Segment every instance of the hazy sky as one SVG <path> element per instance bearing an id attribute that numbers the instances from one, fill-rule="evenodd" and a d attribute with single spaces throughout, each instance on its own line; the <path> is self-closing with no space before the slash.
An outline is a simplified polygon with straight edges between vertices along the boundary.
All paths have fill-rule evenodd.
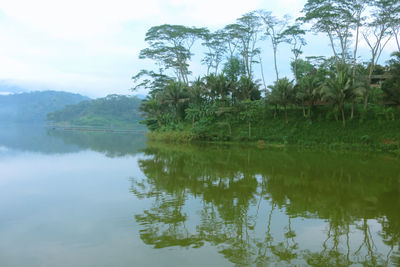
<path id="1" fill-rule="evenodd" d="M 131 94 L 130 89 L 132 85 L 131 77 L 141 69 L 151 68 L 152 64 L 148 61 L 139 60 L 138 55 L 140 50 L 146 47 L 144 40 L 145 33 L 152 26 L 163 24 L 181 24 L 189 26 L 208 27 L 215 30 L 233 22 L 244 13 L 257 9 L 266 9 L 278 16 L 286 14 L 297 17 L 306 0 L 281 0 L 277 1 L 255 0 L 238 1 L 226 0 L 132 0 L 128 1 L 124 0 L 103 1 L 99 0 L 0 0 L 0 81 L 34 90 L 52 89 L 76 92 L 93 97 L 101 97 L 112 93 Z M 309 34 L 308 41 L 309 45 L 305 48 L 305 55 L 330 55 L 330 49 L 327 42 L 318 37 Z M 273 82 L 274 76 L 272 65 L 272 52 L 268 43 L 264 42 L 260 44 L 264 50 L 264 70 L 268 84 Z M 290 75 L 289 63 L 290 53 L 288 47 L 282 46 L 279 51 L 279 65 L 281 76 Z M 194 73 L 199 73 L 205 69 L 197 63 L 190 67 Z M 393 51 L 389 45 L 388 51 Z M 382 58 L 387 57 L 387 52 Z"/>

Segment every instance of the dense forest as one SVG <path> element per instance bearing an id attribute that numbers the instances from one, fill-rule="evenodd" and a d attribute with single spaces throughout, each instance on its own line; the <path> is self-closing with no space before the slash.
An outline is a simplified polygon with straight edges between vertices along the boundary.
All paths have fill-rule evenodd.
<path id="1" fill-rule="evenodd" d="M 150 28 L 145 37 L 148 46 L 140 51 L 139 58 L 153 60 L 159 71 L 143 70 L 132 77 L 135 84 L 133 91 L 140 88 L 149 90 L 149 96 L 142 102 L 141 109 L 145 118 L 145 123 L 154 136 L 174 132 L 185 132 L 190 139 L 215 140 L 256 139 L 283 142 L 300 140 L 295 136 L 307 130 L 312 135 L 344 135 L 338 138 L 332 138 L 332 142 L 352 142 L 356 141 L 370 142 L 377 138 L 397 142 L 400 114 L 400 47 L 399 43 L 400 19 L 400 2 L 396 0 L 308 0 L 303 9 L 301 18 L 293 19 L 288 16 L 276 17 L 270 11 L 258 10 L 245 14 L 233 23 L 215 31 L 203 28 L 164 24 Z M 306 35 L 307 31 L 326 36 L 331 50 L 331 56 L 302 56 L 303 49 L 307 44 Z M 290 46 L 292 53 L 291 67 L 294 79 L 279 76 L 278 55 L 279 48 L 285 43 Z M 195 48 L 199 43 L 205 52 L 201 62 L 205 67 L 205 75 L 191 80 L 193 75 L 190 69 Z M 378 64 L 382 53 L 389 42 L 394 43 L 396 48 L 386 66 Z M 273 64 L 275 80 L 273 84 L 266 84 L 263 68 L 266 64 Z M 369 58 L 360 58 L 358 54 L 361 41 L 371 52 Z M 273 62 L 262 62 L 264 53 L 273 54 Z M 387 136 L 381 136 L 386 132 L 375 132 L 382 128 L 387 129 Z M 262 50 L 271 46 L 270 52 Z M 261 77 L 255 77 L 258 72 Z"/>
<path id="2" fill-rule="evenodd" d="M 46 115 L 51 112 L 61 109 L 67 105 L 75 104 L 88 99 L 87 97 L 80 95 L 66 92 L 48 91 L 40 91 L 35 92 L 5 95 L 0 95 L 0 121 L 3 122 L 36 123 L 44 123 L 46 119 Z"/>
<path id="3" fill-rule="evenodd" d="M 74 105 L 69 105 L 60 110 L 48 114 L 47 120 L 56 123 L 75 125 L 95 126 L 124 128 L 129 127 L 139 127 L 138 123 L 141 119 L 139 108 L 141 100 L 135 97 L 131 97 L 120 95 L 109 95 L 109 96 L 88 101 L 83 101 Z"/>

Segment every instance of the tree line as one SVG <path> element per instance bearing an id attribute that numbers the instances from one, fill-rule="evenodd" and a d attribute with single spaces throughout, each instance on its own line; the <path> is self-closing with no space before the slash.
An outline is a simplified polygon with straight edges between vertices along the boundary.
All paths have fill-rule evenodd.
<path id="1" fill-rule="evenodd" d="M 340 119 L 345 127 L 346 120 L 354 118 L 356 110 L 361 114 L 366 113 L 371 104 L 383 107 L 400 105 L 400 47 L 399 42 L 400 20 L 400 1 L 393 0 L 308 0 L 303 8 L 301 17 L 293 19 L 288 16 L 278 17 L 265 10 L 257 10 L 244 14 L 233 23 L 215 31 L 203 28 L 164 24 L 150 28 L 145 37 L 148 46 L 140 51 L 139 58 L 154 60 L 158 70 L 142 70 L 132 77 L 135 84 L 133 90 L 141 88 L 149 89 L 149 96 L 142 103 L 141 110 L 146 118 L 144 122 L 150 130 L 178 128 L 190 122 L 193 129 L 214 121 L 218 117 L 231 130 L 230 121 L 239 120 L 248 122 L 248 132 L 251 137 L 251 123 L 255 121 L 260 112 L 268 108 L 275 118 L 283 114 L 284 120 L 288 122 L 287 109 L 297 110 L 312 123 L 314 112 L 321 106 L 330 106 L 336 120 Z M 330 57 L 316 56 L 302 57 L 303 49 L 307 44 L 305 37 L 307 32 L 312 32 L 326 35 L 332 52 Z M 290 45 L 292 55 L 291 64 L 294 80 L 280 76 L 277 57 L 279 48 L 284 42 Z M 192 73 L 190 69 L 196 43 L 200 43 L 205 51 L 201 61 L 205 68 L 205 75 L 191 80 Z M 275 82 L 267 86 L 264 75 L 263 48 L 267 47 L 266 42 L 272 47 L 273 64 L 275 72 Z M 393 51 L 392 58 L 385 67 L 378 64 L 381 54 L 392 39 L 398 50 Z M 364 62 L 358 56 L 359 44 L 363 39 L 370 51 L 370 57 Z M 255 77 L 255 67 L 259 67 L 260 78 Z"/>
<path id="2" fill-rule="evenodd" d="M 64 106 L 64 108 L 47 114 L 47 121 L 72 125 L 100 126 L 109 127 L 114 127 L 131 126 L 137 124 L 141 119 L 139 108 L 141 104 L 141 100 L 135 97 L 131 97 L 120 95 L 108 95 L 107 97 L 90 100 L 82 101 L 76 104 Z"/>

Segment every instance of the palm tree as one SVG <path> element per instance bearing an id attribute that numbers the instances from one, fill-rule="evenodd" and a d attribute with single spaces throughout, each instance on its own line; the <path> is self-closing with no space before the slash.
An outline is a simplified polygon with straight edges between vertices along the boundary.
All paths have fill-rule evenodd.
<path id="1" fill-rule="evenodd" d="M 322 84 L 321 78 L 314 74 L 312 74 L 304 77 L 300 79 L 298 84 L 297 85 L 298 90 L 296 96 L 296 98 L 302 100 L 303 104 L 305 101 L 308 105 L 308 118 L 311 124 L 311 113 L 312 109 L 317 101 L 320 99 L 320 91 Z M 304 111 L 303 109 L 303 113 L 305 113 Z"/>
<path id="2" fill-rule="evenodd" d="M 342 117 L 343 127 L 346 127 L 346 122 L 344 110 L 344 106 L 345 102 L 349 99 L 350 95 L 353 93 L 352 78 L 346 70 L 340 70 L 337 75 L 331 74 L 331 78 L 326 80 L 325 84 L 323 85 L 322 90 L 323 100 L 329 101 L 335 108 L 338 112 L 340 110 Z"/>
<path id="3" fill-rule="evenodd" d="M 162 127 L 160 118 L 161 112 L 161 108 L 160 104 L 156 98 L 155 96 L 151 95 L 144 99 L 141 104 L 140 109 L 143 113 L 146 118 L 146 125 L 150 128 L 148 129 L 153 129 L 157 128 L 152 121 L 156 120 L 157 122 L 158 127 Z"/>
<path id="4" fill-rule="evenodd" d="M 273 86 L 269 86 L 267 87 L 271 89 L 271 93 L 269 97 L 271 102 L 273 103 L 282 105 L 284 108 L 285 115 L 285 119 L 286 123 L 288 123 L 287 110 L 287 106 L 291 101 L 294 95 L 294 92 L 293 81 L 289 81 L 286 77 L 276 81 L 274 85 Z"/>
<path id="5" fill-rule="evenodd" d="M 231 89 L 231 83 L 224 74 L 222 74 L 216 75 L 212 74 L 210 75 L 205 77 L 207 90 L 208 89 L 209 89 L 209 93 L 213 99 L 219 98 L 221 101 L 223 106 L 225 105 L 225 101 Z"/>
<path id="6" fill-rule="evenodd" d="M 242 101 L 245 100 L 259 100 L 261 97 L 261 93 L 259 89 L 260 85 L 257 81 L 253 81 L 249 78 L 244 76 L 242 77 L 241 77 L 238 83 L 237 89 L 238 99 Z"/>
<path id="7" fill-rule="evenodd" d="M 172 107 L 176 117 L 178 121 L 180 121 L 185 118 L 184 117 L 184 110 L 185 104 L 189 101 L 189 97 L 188 88 L 186 84 L 182 82 L 178 82 L 172 81 L 161 91 L 159 97 L 160 97 L 160 101 L 162 105 L 166 105 L 168 107 Z"/>
<path id="8" fill-rule="evenodd" d="M 204 100 L 206 93 L 207 92 L 205 83 L 203 79 L 199 77 L 194 81 L 192 82 L 190 87 L 189 88 L 189 92 L 190 102 L 196 104 L 194 105 L 199 106 Z"/>

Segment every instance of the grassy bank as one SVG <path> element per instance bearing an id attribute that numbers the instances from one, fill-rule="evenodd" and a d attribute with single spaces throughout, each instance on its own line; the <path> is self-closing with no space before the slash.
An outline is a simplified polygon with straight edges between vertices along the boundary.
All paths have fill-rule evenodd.
<path id="1" fill-rule="evenodd" d="M 343 127 L 341 123 L 334 120 L 316 120 L 311 123 L 306 118 L 296 115 L 292 115 L 288 123 L 279 118 L 270 118 L 250 123 L 250 130 L 249 123 L 245 121 L 237 121 L 226 124 L 221 118 L 206 125 L 183 123 L 179 124 L 175 129 L 165 129 L 154 131 L 148 133 L 148 138 L 152 140 L 175 142 L 194 142 L 198 141 L 215 142 L 249 142 L 261 144 L 274 144 L 295 145 L 305 147 L 322 147 L 332 149 L 350 149 L 380 151 L 400 152 L 400 120 L 372 118 L 364 120 L 356 119 L 347 121 L 346 127 Z"/>

